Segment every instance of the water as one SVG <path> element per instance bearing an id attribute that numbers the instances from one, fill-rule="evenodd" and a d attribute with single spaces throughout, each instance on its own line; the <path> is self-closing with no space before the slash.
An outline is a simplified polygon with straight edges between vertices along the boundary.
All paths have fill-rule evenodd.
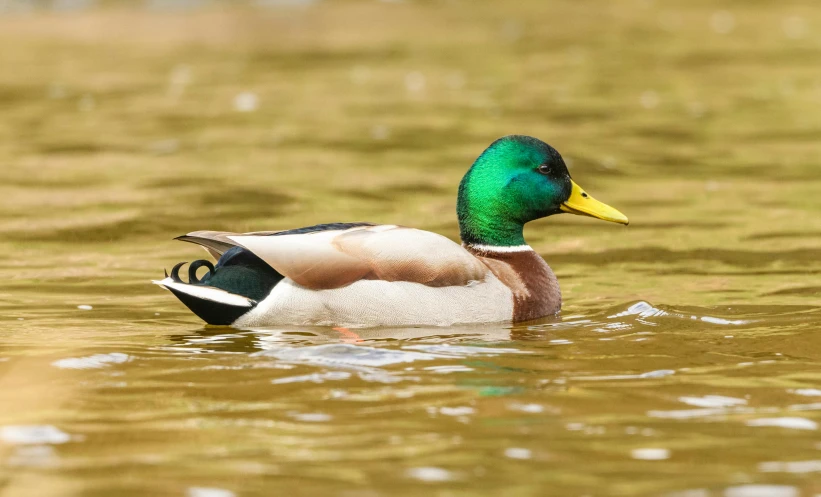
<path id="1" fill-rule="evenodd" d="M 811 497 L 821 494 L 821 347 L 816 332 L 821 324 L 821 208 L 817 202 L 821 91 L 821 14 L 802 3 L 625 2 L 519 2 L 515 5 L 450 2 L 267 2 L 231 9 L 215 2 L 165 10 L 160 1 L 128 11 L 114 3 L 92 2 L 56 13 L 1 5 L 0 52 L 0 468 L 0 496 L 167 495 L 205 497 L 272 495 L 364 497 L 413 495 Z M 578 184 L 631 217 L 627 228 L 567 215 L 532 224 L 525 236 L 558 273 L 566 301 L 562 318 L 512 326 L 348 330 L 325 328 L 232 329 L 205 327 L 171 296 L 149 283 L 176 262 L 202 256 L 198 248 L 170 240 L 193 229 L 265 230 L 336 221 L 397 222 L 456 236 L 455 189 L 468 164 L 491 140 L 512 132 L 542 137 L 565 154 Z"/>

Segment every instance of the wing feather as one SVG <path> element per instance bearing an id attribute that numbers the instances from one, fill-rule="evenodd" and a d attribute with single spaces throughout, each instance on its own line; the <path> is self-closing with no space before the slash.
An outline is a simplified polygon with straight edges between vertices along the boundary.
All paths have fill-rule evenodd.
<path id="1" fill-rule="evenodd" d="M 202 230 L 189 233 L 174 239 L 193 243 L 202 246 L 213 258 L 218 259 L 224 253 L 237 245 L 235 242 L 231 241 L 230 236 L 236 236 L 241 234 L 230 232 Z M 248 235 L 269 236 L 279 231 L 263 231 L 259 232 L 248 233 Z"/>
<path id="2" fill-rule="evenodd" d="M 281 236 L 225 235 L 231 243 L 248 249 L 278 271 L 298 284 L 313 289 L 328 289 L 341 287 L 362 279 L 416 282 L 435 287 L 467 284 L 484 279 L 488 271 L 485 265 L 461 246 L 443 236 L 426 231 L 389 225 L 380 225 L 298 234 L 286 234 Z"/>
<path id="3" fill-rule="evenodd" d="M 442 286 L 463 285 L 469 282 L 484 279 L 487 269 L 479 260 L 462 247 L 442 235 L 417 229 L 395 227 L 381 231 L 366 229 L 344 233 L 334 239 L 334 245 L 341 251 L 366 262 L 373 272 L 374 278 L 389 281 L 410 281 L 438 287 Z"/>
<path id="4" fill-rule="evenodd" d="M 335 249 L 331 242 L 340 232 L 335 230 L 311 233 L 268 237 L 248 235 L 230 236 L 231 240 L 252 252 L 280 273 L 307 288 L 326 289 L 344 286 L 365 277 L 370 269 L 364 262 Z"/>

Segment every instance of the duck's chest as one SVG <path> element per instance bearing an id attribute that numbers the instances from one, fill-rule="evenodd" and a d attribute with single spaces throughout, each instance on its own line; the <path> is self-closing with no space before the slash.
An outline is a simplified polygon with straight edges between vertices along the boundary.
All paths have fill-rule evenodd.
<path id="1" fill-rule="evenodd" d="M 511 252 L 477 252 L 476 254 L 507 287 L 511 289 L 513 296 L 513 322 L 525 321 L 556 314 L 561 310 L 561 293 L 558 281 L 555 275 L 544 259 L 531 249 Z"/>

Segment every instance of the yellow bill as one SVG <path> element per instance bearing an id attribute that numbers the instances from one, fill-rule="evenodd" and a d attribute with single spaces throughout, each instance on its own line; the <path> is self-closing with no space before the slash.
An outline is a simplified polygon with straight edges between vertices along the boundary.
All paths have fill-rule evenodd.
<path id="1" fill-rule="evenodd" d="M 571 194 L 568 200 L 563 203 L 560 207 L 562 211 L 569 213 L 588 216 L 625 225 L 629 224 L 628 218 L 619 211 L 612 207 L 596 200 L 587 194 L 584 190 L 571 180 L 572 188 Z"/>

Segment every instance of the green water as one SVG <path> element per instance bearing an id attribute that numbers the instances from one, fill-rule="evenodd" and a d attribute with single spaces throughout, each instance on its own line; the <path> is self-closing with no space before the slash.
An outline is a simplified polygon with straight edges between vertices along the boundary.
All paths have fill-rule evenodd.
<path id="1" fill-rule="evenodd" d="M 821 13 L 809 2 L 669 1 L 531 2 L 325 2 L 302 7 L 209 7 L 171 12 L 113 7 L 70 13 L 31 12 L 0 15 L 0 434 L 0 496 L 166 496 L 216 497 L 272 495 L 358 497 L 429 495 L 748 497 L 821 495 L 821 340 L 816 335 L 821 322 L 821 146 Z M 556 270 L 566 301 L 562 319 L 514 326 L 358 330 L 354 333 L 324 328 L 239 330 L 206 327 L 169 294 L 149 283 L 176 262 L 202 256 L 200 249 L 171 239 L 194 229 L 266 230 L 337 221 L 397 222 L 457 237 L 454 193 L 463 172 L 488 143 L 510 132 L 534 135 L 551 143 L 568 159 L 574 179 L 595 197 L 623 211 L 632 220 L 629 228 L 568 215 L 531 223 L 525 237 Z"/>

